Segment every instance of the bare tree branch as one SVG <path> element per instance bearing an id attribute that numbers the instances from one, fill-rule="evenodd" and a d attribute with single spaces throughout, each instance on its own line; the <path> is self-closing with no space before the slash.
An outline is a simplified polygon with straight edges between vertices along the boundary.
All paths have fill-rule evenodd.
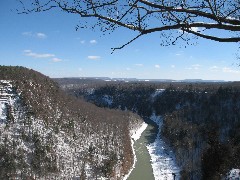
<path id="1" fill-rule="evenodd" d="M 28 0 L 28 4 L 22 0 L 18 0 L 22 6 L 22 10 L 19 10 L 19 13 L 29 13 L 47 11 L 56 8 L 69 13 L 78 14 L 81 21 L 79 22 L 88 22 L 87 18 L 93 18 L 95 23 L 91 28 L 95 29 L 98 26 L 104 33 L 107 31 L 113 32 L 116 28 L 120 27 L 139 32 L 137 36 L 120 47 L 112 48 L 113 52 L 118 49 L 121 49 L 134 41 L 140 37 L 147 34 L 157 32 L 169 32 L 171 37 L 175 32 L 176 37 L 171 44 L 175 44 L 178 40 L 189 41 L 191 38 L 184 38 L 184 35 L 192 34 L 192 35 L 206 39 L 221 42 L 240 42 L 240 38 L 238 34 L 240 31 L 240 1 L 224 0 L 194 0 L 188 1 L 176 0 L 172 1 L 158 0 L 82 0 L 41 0 Z M 220 32 L 221 36 L 217 37 L 213 36 L 211 32 L 212 30 Z M 164 36 L 167 42 L 170 38 Z"/>
<path id="2" fill-rule="evenodd" d="M 221 42 L 238 42 L 240 41 L 240 37 L 236 37 L 222 38 L 217 37 L 213 36 L 205 35 L 198 32 L 186 29 L 183 29 L 187 32 L 203 38 L 216 41 Z"/>

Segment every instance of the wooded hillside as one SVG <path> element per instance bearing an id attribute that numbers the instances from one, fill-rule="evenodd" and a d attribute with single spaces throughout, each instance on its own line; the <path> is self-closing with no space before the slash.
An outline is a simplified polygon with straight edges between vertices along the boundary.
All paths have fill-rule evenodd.
<path id="1" fill-rule="evenodd" d="M 31 179 L 42 179 L 59 177 L 68 178 L 94 179 L 104 177 L 108 179 L 121 179 L 123 175 L 127 173 L 133 162 L 133 156 L 132 152 L 129 132 L 131 128 L 137 128 L 142 122 L 141 118 L 133 113 L 99 108 L 92 104 L 68 96 L 60 89 L 56 83 L 49 78 L 35 71 L 20 67 L 14 67 L 0 66 L 0 71 L 1 89 L 0 96 L 2 96 L 0 118 L 0 179 L 10 178 Z M 9 97 L 4 99 L 3 96 Z"/>

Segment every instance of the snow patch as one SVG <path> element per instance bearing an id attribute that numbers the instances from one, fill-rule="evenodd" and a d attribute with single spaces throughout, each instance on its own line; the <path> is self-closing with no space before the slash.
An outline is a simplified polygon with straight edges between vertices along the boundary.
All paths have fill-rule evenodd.
<path id="1" fill-rule="evenodd" d="M 227 175 L 226 179 L 233 180 L 239 180 L 240 178 L 240 169 L 232 169 Z"/>
<path id="2" fill-rule="evenodd" d="M 164 89 L 156 89 L 154 93 L 151 95 L 153 99 L 157 96 L 161 94 L 166 90 Z"/>
<path id="3" fill-rule="evenodd" d="M 140 128 L 136 130 L 131 130 L 130 134 L 131 132 L 131 138 L 135 141 L 136 141 L 140 138 L 143 131 L 147 128 L 148 124 L 147 124 L 144 122 L 143 122 Z"/>
<path id="4" fill-rule="evenodd" d="M 147 146 L 151 159 L 151 162 L 155 179 L 156 180 L 163 180 L 168 179 L 166 180 L 176 179 L 176 180 L 180 179 L 180 171 L 179 167 L 177 167 L 173 152 L 169 150 L 167 146 L 160 137 L 160 132 L 163 121 L 161 116 L 156 116 L 154 112 L 150 118 L 150 119 L 159 125 L 159 129 L 160 129 L 154 142 L 148 145 Z"/>

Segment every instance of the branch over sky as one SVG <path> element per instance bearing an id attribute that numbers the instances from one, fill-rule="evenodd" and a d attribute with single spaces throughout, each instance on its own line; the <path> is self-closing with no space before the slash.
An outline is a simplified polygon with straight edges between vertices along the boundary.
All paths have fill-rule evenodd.
<path id="1" fill-rule="evenodd" d="M 135 38 L 126 41 L 126 43 L 112 50 L 121 49 L 142 36 L 150 33 L 159 32 L 161 33 L 161 45 L 170 45 L 175 43 L 180 40 L 186 41 L 187 43 L 191 41 L 192 36 L 204 38 L 210 40 L 221 42 L 239 42 L 240 38 L 239 34 L 240 30 L 240 21 L 239 17 L 240 7 L 240 2 L 231 0 L 148 0 L 69 0 L 45 0 L 41 1 L 37 0 L 30 0 L 27 2 L 21 0 L 17 0 L 22 4 L 22 9 L 18 9 L 18 13 L 26 13 L 47 11 L 55 8 L 60 9 L 68 13 L 78 14 L 80 19 L 81 24 L 77 25 L 77 28 L 89 28 L 98 29 L 103 32 L 113 32 L 116 28 L 123 27 L 138 32 Z M 89 20 L 90 18 L 94 20 Z"/>

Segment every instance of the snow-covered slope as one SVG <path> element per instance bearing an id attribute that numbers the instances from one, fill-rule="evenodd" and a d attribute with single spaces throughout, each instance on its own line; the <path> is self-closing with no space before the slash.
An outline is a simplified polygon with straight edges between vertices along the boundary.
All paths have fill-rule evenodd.
<path id="1" fill-rule="evenodd" d="M 26 179 L 30 178 L 39 179 L 73 179 L 122 179 L 132 166 L 133 162 L 133 156 L 131 146 L 130 129 L 143 122 L 140 118 L 132 113 L 100 109 L 88 103 L 69 98 L 56 88 L 49 78 L 24 68 L 19 68 L 5 67 L 6 73 L 0 72 L 1 78 L 10 80 L 0 80 L 0 179 Z M 132 124 L 128 124 L 131 120 Z"/>
<path id="2" fill-rule="evenodd" d="M 108 153 L 114 153 L 115 163 L 115 168 L 121 168 L 122 163 L 119 159 L 123 154 L 121 147 L 116 147 L 112 142 L 117 137 L 108 131 L 100 128 L 98 132 L 85 133 L 81 131 L 81 123 L 75 123 L 74 131 L 75 131 L 74 137 L 62 130 L 56 131 L 53 127 L 47 126 L 45 121 L 32 116 L 27 116 L 28 111 L 22 104 L 19 93 L 18 95 L 14 90 L 11 81 L 0 81 L 0 139 L 1 137 L 0 146 L 1 152 L 6 154 L 6 156 L 1 158 L 2 164 L 0 165 L 5 166 L 9 164 L 17 170 L 14 174 L 15 177 L 31 177 L 39 179 L 52 178 L 50 177 L 73 178 L 79 178 L 84 176 L 88 179 L 104 176 L 107 178 L 111 172 L 100 173 L 94 174 L 95 168 L 98 167 L 103 169 L 112 167 L 105 167 L 105 161 L 112 161 L 109 157 Z M 87 124 L 89 126 L 86 130 L 92 131 L 91 124 Z M 23 169 L 19 168 L 19 166 L 25 166 L 24 170 L 28 173 L 23 173 Z M 8 175 L 7 174 L 1 173 L 2 178 Z M 15 158 L 9 162 L 8 158 Z M 121 174 L 118 174 L 114 177 L 120 177 Z M 99 134 L 102 134 L 100 142 L 99 135 Z M 21 153 L 22 157 L 18 157 Z M 8 176 L 12 177 L 13 175 Z"/>

